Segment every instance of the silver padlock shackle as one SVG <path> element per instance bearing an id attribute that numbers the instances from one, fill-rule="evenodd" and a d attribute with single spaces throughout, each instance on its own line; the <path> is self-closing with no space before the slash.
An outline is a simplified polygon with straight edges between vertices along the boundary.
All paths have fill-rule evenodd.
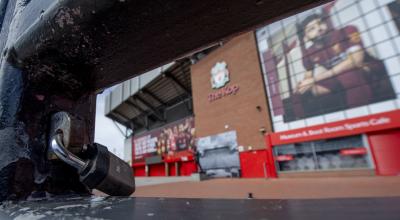
<path id="1" fill-rule="evenodd" d="M 50 146 L 52 151 L 59 159 L 73 167 L 77 169 L 79 173 L 86 167 L 88 163 L 82 160 L 67 150 L 64 146 L 62 142 L 62 136 L 61 134 L 57 134 L 52 138 Z"/>

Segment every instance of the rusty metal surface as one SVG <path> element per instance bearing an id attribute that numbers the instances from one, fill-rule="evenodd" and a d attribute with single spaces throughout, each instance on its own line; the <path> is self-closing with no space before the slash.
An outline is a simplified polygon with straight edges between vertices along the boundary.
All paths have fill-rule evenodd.
<path id="1" fill-rule="evenodd" d="M 70 87 L 76 88 L 85 87 L 89 90 L 98 90 L 117 83 L 186 55 L 262 25 L 328 1 L 329 0 L 305 0 L 301 1 L 279 0 L 240 0 L 232 2 L 227 2 L 222 0 L 191 2 L 181 0 L 167 1 L 157 0 L 153 1 L 141 0 L 137 1 L 101 0 L 94 1 L 88 0 L 75 1 L 65 0 L 55 2 L 39 13 L 35 10 L 37 20 L 21 34 L 15 43 L 11 56 L 13 62 L 17 63 L 32 75 L 31 79 L 40 82 L 55 76 L 62 77 L 66 84 L 59 83 L 60 88 Z M 23 19 L 24 24 L 31 20 Z"/>
<path id="2" fill-rule="evenodd" d="M 82 198 L 77 197 L 75 198 L 68 198 L 48 199 L 39 201 L 23 202 L 15 204 L 9 202 L 3 203 L 0 207 L 0 219 L 7 219 L 116 219 L 120 220 L 131 219 L 163 219 L 167 220 L 188 219 L 252 219 L 256 220 L 275 219 L 279 219 L 283 220 L 290 219 L 319 220 L 342 219 L 362 220 L 377 219 L 394 220 L 400 219 L 400 198 L 383 198 L 349 199 L 305 200 L 256 200 L 252 199 L 242 200 L 185 199 L 143 198 L 91 197 Z"/>

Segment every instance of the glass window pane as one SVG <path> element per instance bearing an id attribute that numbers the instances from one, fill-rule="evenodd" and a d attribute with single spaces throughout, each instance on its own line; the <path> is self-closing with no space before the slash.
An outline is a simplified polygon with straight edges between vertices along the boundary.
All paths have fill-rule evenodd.
<path id="1" fill-rule="evenodd" d="M 353 169 L 362 168 L 366 168 L 370 167 L 368 161 L 368 152 L 363 143 L 361 136 L 357 136 L 353 137 L 348 137 L 344 138 L 332 139 L 324 141 L 315 142 L 315 149 L 319 164 L 319 168 L 322 170 Z"/>
<path id="2" fill-rule="evenodd" d="M 304 143 L 294 144 L 277 147 L 275 149 L 275 154 L 277 163 L 280 171 L 312 171 L 317 169 L 317 164 L 313 156 L 313 151 L 310 142 Z"/>
<path id="3" fill-rule="evenodd" d="M 274 148 L 275 158 L 277 165 L 278 171 L 283 172 L 292 171 L 296 171 L 335 170 L 357 169 L 364 168 L 371 168 L 371 164 L 369 159 L 368 150 L 364 144 L 361 136 L 354 136 L 352 137 L 338 138 L 319 141 L 300 143 L 278 146 Z"/>

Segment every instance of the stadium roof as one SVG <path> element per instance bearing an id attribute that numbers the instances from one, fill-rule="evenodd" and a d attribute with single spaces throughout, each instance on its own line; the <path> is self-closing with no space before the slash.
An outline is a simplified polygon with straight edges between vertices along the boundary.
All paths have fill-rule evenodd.
<path id="1" fill-rule="evenodd" d="M 165 109 L 185 100 L 191 98 L 192 94 L 191 88 L 190 67 L 191 63 L 189 59 L 182 59 L 182 60 L 171 63 L 124 82 L 116 86 L 110 94 L 106 98 L 105 111 L 105 115 L 115 121 L 131 129 L 145 127 L 145 120 L 150 120 L 163 122 L 165 119 Z"/>

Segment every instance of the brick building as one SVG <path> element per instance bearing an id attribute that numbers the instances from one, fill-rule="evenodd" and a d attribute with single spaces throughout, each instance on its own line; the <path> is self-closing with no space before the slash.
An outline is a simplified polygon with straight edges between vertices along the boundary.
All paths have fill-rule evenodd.
<path id="1" fill-rule="evenodd" d="M 234 38 L 122 84 L 108 97 L 107 116 L 133 130 L 131 137 L 133 165 L 136 175 L 162 176 L 189 175 L 201 169 L 209 176 L 221 177 L 234 176 L 247 178 L 258 177 L 279 177 L 354 175 L 398 175 L 400 171 L 399 155 L 400 129 L 400 3 L 394 0 L 376 1 L 353 1 L 337 0 Z"/>

